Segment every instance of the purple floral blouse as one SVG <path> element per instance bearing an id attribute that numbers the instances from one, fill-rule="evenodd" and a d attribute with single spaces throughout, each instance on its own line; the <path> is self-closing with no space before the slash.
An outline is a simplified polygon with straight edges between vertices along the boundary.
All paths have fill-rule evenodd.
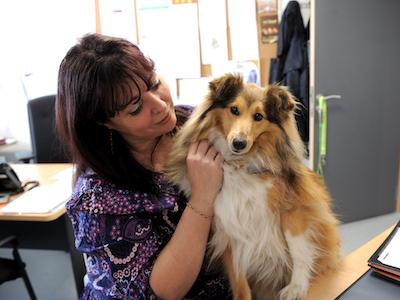
<path id="1" fill-rule="evenodd" d="M 187 200 L 175 187 L 168 183 L 163 174 L 155 174 L 154 180 L 162 192 L 160 197 L 146 193 L 140 193 L 118 188 L 113 184 L 93 173 L 88 172 L 78 178 L 71 200 L 67 203 L 66 207 L 74 229 L 76 248 L 87 256 L 86 266 L 89 282 L 85 287 L 80 299 L 133 299 L 157 299 L 149 284 L 150 275 L 155 261 L 160 252 L 170 239 L 185 207 Z M 228 281 L 222 273 L 217 273 L 207 269 L 207 256 L 201 271 L 196 281 L 184 299 L 231 299 Z"/>

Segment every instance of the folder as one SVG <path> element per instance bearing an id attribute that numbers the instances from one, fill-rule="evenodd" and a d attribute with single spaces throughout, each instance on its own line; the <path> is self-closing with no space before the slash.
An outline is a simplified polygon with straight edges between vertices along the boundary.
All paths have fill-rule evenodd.
<path id="1" fill-rule="evenodd" d="M 400 226 L 400 220 L 389 235 L 369 259 L 368 262 L 370 269 L 366 272 L 341 294 L 335 300 L 375 300 L 379 299 L 386 300 L 396 300 L 400 299 Z"/>
<path id="2" fill-rule="evenodd" d="M 368 264 L 374 272 L 378 273 L 382 276 L 400 283 L 400 220 L 389 235 L 381 245 L 370 258 L 368 261 Z M 399 298 L 400 300 L 400 293 Z"/>

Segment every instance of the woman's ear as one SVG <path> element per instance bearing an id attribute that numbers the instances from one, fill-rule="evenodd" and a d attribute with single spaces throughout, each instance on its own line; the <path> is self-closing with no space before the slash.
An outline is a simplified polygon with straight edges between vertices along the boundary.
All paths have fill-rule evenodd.
<path id="1" fill-rule="evenodd" d="M 268 88 L 266 96 L 266 109 L 267 117 L 270 122 L 276 123 L 280 123 L 287 118 L 289 114 L 296 106 L 296 102 L 293 95 L 289 92 L 287 88 L 282 86 L 277 85 L 273 85 Z"/>
<path id="2" fill-rule="evenodd" d="M 110 130 L 114 129 L 112 125 L 112 122 L 109 120 L 107 120 L 107 121 L 103 123 L 99 122 L 96 123 L 100 126 L 103 126 Z"/>

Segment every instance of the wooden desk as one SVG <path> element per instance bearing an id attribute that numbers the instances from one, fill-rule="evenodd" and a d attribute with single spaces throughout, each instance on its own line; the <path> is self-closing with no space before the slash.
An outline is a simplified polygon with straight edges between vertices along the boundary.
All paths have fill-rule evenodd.
<path id="1" fill-rule="evenodd" d="M 22 181 L 29 178 L 31 180 L 37 180 L 40 182 L 40 186 L 49 186 L 60 180 L 67 180 L 66 185 L 70 184 L 72 189 L 72 177 L 69 179 L 65 178 L 59 179 L 53 177 L 59 173 L 73 166 L 70 164 L 65 164 L 55 163 L 53 164 L 15 164 L 11 165 Z M 26 224 L 33 224 L 37 222 L 42 222 L 42 223 L 54 221 L 59 218 L 66 213 L 65 205 L 62 204 L 52 209 L 47 213 L 40 214 L 24 213 L 2 213 L 0 209 L 0 221 L 23 221 L 28 223 Z M 82 254 L 75 249 L 74 242 L 74 236 L 71 224 L 66 217 L 67 222 L 64 227 L 66 232 L 68 243 L 68 249 L 70 253 L 72 266 L 77 290 L 78 294 L 83 288 L 83 277 L 86 272 L 83 260 Z M 11 201 L 16 199 L 21 195 L 14 195 Z M 56 197 L 57 195 L 50 194 L 49 197 Z M 0 207 L 1 208 L 9 204 L 1 204 Z M 8 234 L 14 234 L 13 232 L 7 233 Z"/>
<path id="2" fill-rule="evenodd" d="M 11 164 L 12 167 L 20 178 L 22 180 L 29 178 L 29 179 L 34 180 L 38 180 L 41 186 L 45 186 L 50 185 L 56 182 L 56 179 L 52 178 L 56 174 L 71 167 L 73 164 Z M 46 222 L 54 220 L 58 218 L 66 212 L 64 204 L 59 206 L 59 207 L 46 213 L 41 214 L 19 213 L 3 213 L 0 211 L 0 220 L 17 221 L 37 221 Z M 10 201 L 13 201 L 21 195 L 12 196 Z M 1 204 L 0 208 L 1 208 L 8 204 Z M 72 185 L 72 177 L 70 182 L 65 182 Z M 49 197 L 53 197 L 56 195 L 49 195 Z"/>
<path id="3" fill-rule="evenodd" d="M 317 278 L 316 278 L 311 287 L 306 300 L 332 300 L 337 297 L 362 275 L 369 269 L 367 262 L 370 257 L 379 247 L 394 228 L 393 226 L 376 237 L 347 256 L 343 258 L 340 268 L 336 271 L 328 272 Z"/>

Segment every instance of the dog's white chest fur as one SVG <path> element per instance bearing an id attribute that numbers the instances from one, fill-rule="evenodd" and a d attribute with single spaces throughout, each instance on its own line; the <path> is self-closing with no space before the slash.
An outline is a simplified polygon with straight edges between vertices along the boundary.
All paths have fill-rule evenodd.
<path id="1" fill-rule="evenodd" d="M 215 202 L 214 233 L 210 242 L 213 256 L 219 257 L 228 246 L 232 251 L 233 264 L 235 269 L 250 278 L 256 278 L 263 281 L 267 280 L 272 282 L 276 279 L 281 279 L 284 274 L 280 274 L 290 265 L 286 243 L 281 231 L 279 220 L 267 207 L 268 190 L 273 182 L 260 180 L 257 175 L 251 175 L 243 170 L 236 170 L 228 165 L 224 165 L 224 183 L 221 191 Z M 267 277 L 274 276 L 274 279 Z"/>

